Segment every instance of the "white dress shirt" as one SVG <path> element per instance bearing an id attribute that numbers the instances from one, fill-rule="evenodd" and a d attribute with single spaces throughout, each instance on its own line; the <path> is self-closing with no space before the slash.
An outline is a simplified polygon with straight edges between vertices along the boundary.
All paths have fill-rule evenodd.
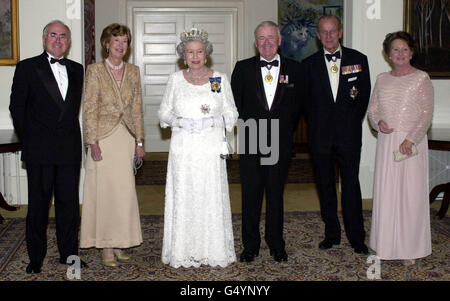
<path id="1" fill-rule="evenodd" d="M 334 102 L 336 102 L 337 93 L 339 84 L 339 78 L 341 70 L 340 66 L 341 64 L 341 59 L 337 59 L 334 63 L 333 60 L 328 61 L 325 55 L 324 54 L 324 59 L 326 63 L 329 79 L 333 95 Z M 330 68 L 335 64 L 337 65 L 338 71 L 337 73 L 333 73 Z M 339 48 L 335 51 L 340 51 L 341 57 L 342 59 L 342 50 L 340 45 Z M 325 49 L 324 48 L 324 53 L 327 54 L 332 54 Z"/>
<path id="2" fill-rule="evenodd" d="M 57 62 L 52 64 L 50 62 L 51 57 L 55 58 L 52 56 L 47 52 L 48 56 L 48 60 L 54 76 L 58 85 L 63 100 L 65 100 L 67 94 L 68 86 L 68 79 L 67 70 L 65 65 L 62 65 Z"/>
<path id="3" fill-rule="evenodd" d="M 265 76 L 269 73 L 269 69 L 266 67 L 261 67 L 262 81 L 263 81 L 265 93 L 269 109 L 271 108 L 275 94 L 278 82 L 279 74 L 279 72 L 281 64 L 280 55 L 276 54 L 272 61 L 274 60 L 278 60 L 280 65 L 276 66 L 272 66 L 270 70 L 270 74 L 272 75 L 273 79 L 271 83 L 269 83 L 264 80 Z M 260 60 L 264 61 L 268 61 L 261 57 L 260 56 Z"/>

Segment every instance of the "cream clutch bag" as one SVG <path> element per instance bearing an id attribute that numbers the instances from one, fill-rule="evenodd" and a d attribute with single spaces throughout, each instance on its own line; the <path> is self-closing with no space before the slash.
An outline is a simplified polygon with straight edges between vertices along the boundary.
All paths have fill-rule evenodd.
<path id="1" fill-rule="evenodd" d="M 412 147 L 412 153 L 411 155 L 407 155 L 402 153 L 398 150 L 395 150 L 394 153 L 394 160 L 395 162 L 399 162 L 416 155 L 418 154 L 418 152 L 417 148 L 414 144 Z"/>

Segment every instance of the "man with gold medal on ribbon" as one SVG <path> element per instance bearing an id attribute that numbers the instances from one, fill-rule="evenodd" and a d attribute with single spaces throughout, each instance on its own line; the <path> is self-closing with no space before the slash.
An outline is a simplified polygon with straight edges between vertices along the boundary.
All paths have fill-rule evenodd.
<path id="1" fill-rule="evenodd" d="M 242 226 L 243 248 L 240 258 L 241 262 L 252 262 L 259 254 L 261 240 L 259 226 L 263 196 L 266 194 L 266 224 L 265 239 L 271 254 L 276 262 L 288 261 L 289 249 L 286 253 L 283 237 L 283 198 L 284 186 L 290 161 L 292 150 L 293 133 L 297 125 L 300 106 L 299 81 L 300 64 L 278 54 L 277 50 L 281 43 L 281 36 L 276 22 L 266 21 L 259 24 L 255 30 L 255 45 L 259 52 L 257 56 L 237 62 L 232 75 L 231 84 L 235 101 L 239 114 L 239 118 L 247 124 L 254 123 L 257 127 L 257 137 L 249 137 L 253 132 L 247 130 L 245 137 L 245 153 L 239 152 L 242 190 Z M 263 158 L 272 156 L 262 149 L 261 142 L 265 136 L 269 142 L 274 137 L 278 137 L 278 145 L 270 145 L 279 150 L 279 156 L 275 164 L 269 165 L 262 164 Z M 252 152 L 252 141 L 259 141 L 256 153 Z M 280 128 L 271 128 L 277 121 Z M 264 122 L 268 127 L 263 126 Z"/>
<path id="2" fill-rule="evenodd" d="M 341 188 L 342 212 L 346 235 L 355 253 L 368 254 L 368 249 L 364 242 L 365 238 L 365 233 L 363 225 L 362 204 L 359 176 L 360 157 L 362 141 L 362 122 L 368 105 L 371 87 L 367 57 L 358 51 L 342 46 L 339 42 L 343 35 L 342 25 L 338 17 L 331 15 L 326 15 L 319 18 L 317 36 L 324 47 L 303 61 L 301 70 L 302 74 L 301 78 L 303 98 L 305 102 L 306 119 L 308 128 L 308 142 L 313 161 L 313 165 L 320 202 L 322 218 L 325 224 L 325 237 L 318 247 L 323 250 L 329 249 L 341 243 L 341 228 L 337 213 L 337 199 L 335 169 L 335 159 L 337 159 L 341 181 Z"/>

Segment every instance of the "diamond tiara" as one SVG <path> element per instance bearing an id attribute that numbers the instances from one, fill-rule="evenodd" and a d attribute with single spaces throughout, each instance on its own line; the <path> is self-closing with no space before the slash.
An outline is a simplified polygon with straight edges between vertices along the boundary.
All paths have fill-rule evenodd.
<path id="1" fill-rule="evenodd" d="M 182 32 L 180 35 L 180 39 L 183 41 L 195 40 L 199 40 L 206 41 L 208 38 L 208 33 L 202 29 L 192 28 L 188 31 Z"/>

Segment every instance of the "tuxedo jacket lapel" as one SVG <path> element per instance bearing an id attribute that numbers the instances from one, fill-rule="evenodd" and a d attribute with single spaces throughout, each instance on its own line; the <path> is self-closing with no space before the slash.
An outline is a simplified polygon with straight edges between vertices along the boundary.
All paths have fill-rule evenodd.
<path id="1" fill-rule="evenodd" d="M 342 87 L 345 83 L 345 79 L 343 79 L 342 71 L 342 67 L 345 66 L 347 66 L 349 63 L 349 57 L 345 55 L 345 52 L 344 47 L 341 47 L 341 53 L 342 51 L 341 58 L 341 65 L 339 79 L 339 83 L 338 87 L 336 103 L 341 98 L 340 95 L 343 92 Z"/>
<path id="2" fill-rule="evenodd" d="M 288 73 L 287 70 L 287 64 L 285 60 L 281 56 L 280 61 L 280 67 L 279 74 L 277 79 L 277 86 L 273 101 L 270 109 L 271 111 L 273 110 L 282 102 L 284 93 L 284 87 L 280 84 L 279 80 L 281 75 L 285 75 Z"/>
<path id="3" fill-rule="evenodd" d="M 75 77 L 76 75 L 70 63 L 68 63 L 67 65 L 66 63 L 66 68 L 68 76 L 68 88 L 65 100 L 62 100 L 62 113 L 60 116 L 59 121 L 61 121 L 65 112 L 71 108 L 75 105 L 76 105 L 72 99 L 72 95 L 77 91 L 75 90 L 80 88 L 75 85 L 76 81 Z"/>
<path id="4" fill-rule="evenodd" d="M 320 53 L 320 55 L 318 55 L 316 59 L 316 63 L 318 67 L 319 79 L 320 82 L 324 83 L 324 93 L 326 93 L 331 103 L 334 103 L 333 93 L 332 92 L 331 85 L 328 73 L 327 66 L 325 62 L 324 54 L 324 50 L 322 49 Z"/>
<path id="5" fill-rule="evenodd" d="M 262 81 L 262 76 L 259 56 L 256 56 L 255 61 L 256 84 L 257 96 L 258 100 L 263 107 L 268 111 L 269 111 L 269 109 L 265 93 L 264 85 Z"/>
<path id="6" fill-rule="evenodd" d="M 70 103 L 72 94 L 76 88 L 74 84 L 75 82 L 75 74 L 70 65 L 71 64 L 67 64 L 66 66 L 68 77 L 68 88 L 66 96 L 66 98 L 64 101 L 64 103 Z"/>
<path id="7" fill-rule="evenodd" d="M 45 51 L 41 56 L 39 62 L 37 66 L 37 73 L 44 84 L 45 87 L 52 99 L 62 111 L 64 108 L 64 102 L 57 83 L 50 66 L 47 59 Z"/>

